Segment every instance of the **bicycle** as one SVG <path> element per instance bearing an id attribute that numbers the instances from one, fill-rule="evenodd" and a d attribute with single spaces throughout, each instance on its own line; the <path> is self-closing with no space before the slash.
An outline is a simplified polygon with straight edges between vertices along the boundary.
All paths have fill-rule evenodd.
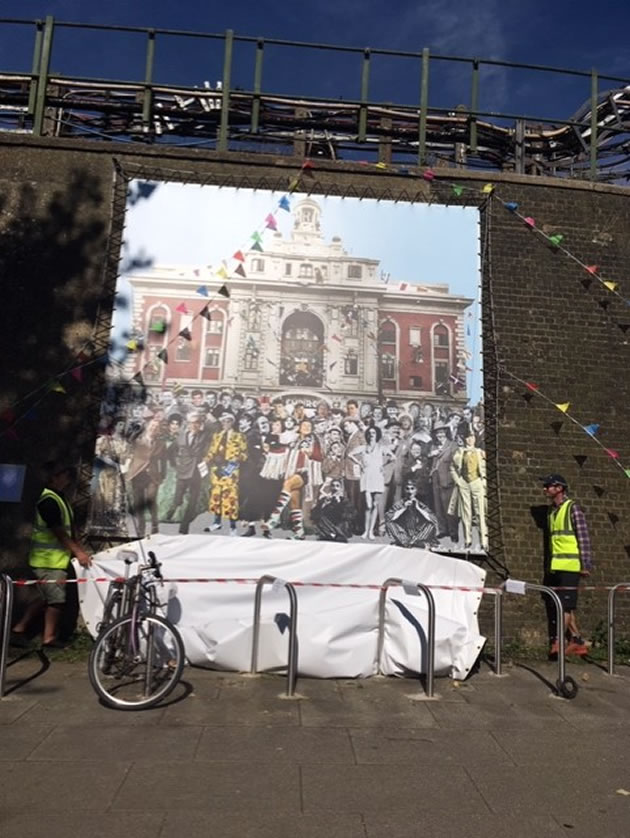
<path id="1" fill-rule="evenodd" d="M 160 606 L 156 589 L 163 579 L 155 554 L 150 551 L 148 564 L 139 567 L 135 575 L 129 576 L 131 561 L 125 557 L 126 571 L 125 578 L 111 583 L 97 637 L 89 657 L 88 672 L 91 685 L 102 701 L 112 708 L 124 710 L 145 709 L 154 706 L 171 693 L 181 678 L 185 661 L 183 641 L 175 626 L 156 612 Z"/>

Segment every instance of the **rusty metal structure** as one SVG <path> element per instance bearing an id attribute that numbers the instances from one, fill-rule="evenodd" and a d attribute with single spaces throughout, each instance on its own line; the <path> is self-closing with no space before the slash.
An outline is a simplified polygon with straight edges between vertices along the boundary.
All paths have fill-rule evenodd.
<path id="1" fill-rule="evenodd" d="M 43 20 L 0 19 L 0 35 L 12 27 L 30 27 L 33 33 L 32 70 L 27 73 L 12 72 L 10 67 L 0 67 L 0 130 L 61 137 L 77 137 L 159 145 L 309 156 L 407 166 L 440 164 L 464 168 L 625 183 L 630 175 L 630 79 L 599 75 L 596 70 L 584 71 L 483 59 L 436 55 L 425 49 L 417 53 L 276 40 L 237 35 L 230 30 L 220 34 L 59 22 L 50 17 Z M 583 80 L 591 95 L 571 117 L 551 118 L 480 110 L 480 73 L 483 68 L 514 68 L 538 74 L 558 74 Z M 134 33 L 144 39 L 144 78 L 125 81 L 64 75 L 50 71 L 54 34 L 63 29 Z M 286 46 L 323 53 L 345 53 L 356 58 L 358 98 L 337 100 L 308 95 L 286 96 L 263 88 L 263 69 L 270 50 Z M 206 40 L 222 52 L 223 78 L 213 85 L 168 85 L 153 83 L 157 45 L 171 37 Z M 370 68 L 375 55 L 411 60 L 418 78 L 418 102 L 394 105 L 370 99 Z M 466 66 L 470 73 L 469 104 L 450 109 L 431 106 L 431 73 L 436 63 Z M 232 85 L 236 46 L 253 51 L 253 80 L 249 91 Z"/>

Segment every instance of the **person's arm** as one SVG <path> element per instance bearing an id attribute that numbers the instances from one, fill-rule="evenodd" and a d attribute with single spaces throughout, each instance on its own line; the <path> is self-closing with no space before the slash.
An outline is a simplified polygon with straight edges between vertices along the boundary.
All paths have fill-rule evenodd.
<path id="1" fill-rule="evenodd" d="M 581 565 L 581 573 L 588 574 L 592 570 L 593 562 L 592 550 L 589 531 L 583 511 L 578 505 L 574 503 L 571 508 L 571 519 L 578 543 Z"/>
<path id="2" fill-rule="evenodd" d="M 61 545 L 74 556 L 83 567 L 90 567 L 92 563 L 92 557 L 82 548 L 80 544 L 71 538 L 63 526 L 52 527 L 51 530 Z"/>

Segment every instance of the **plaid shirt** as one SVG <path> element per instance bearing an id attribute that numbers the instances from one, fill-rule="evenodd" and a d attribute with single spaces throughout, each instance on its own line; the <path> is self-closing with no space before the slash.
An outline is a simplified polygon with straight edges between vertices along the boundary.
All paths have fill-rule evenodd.
<path id="1" fill-rule="evenodd" d="M 585 517 L 582 509 L 574 502 L 571 508 L 571 519 L 578 543 L 581 563 L 581 567 L 583 571 L 591 571 L 593 564 L 593 558 L 590 537 Z"/>

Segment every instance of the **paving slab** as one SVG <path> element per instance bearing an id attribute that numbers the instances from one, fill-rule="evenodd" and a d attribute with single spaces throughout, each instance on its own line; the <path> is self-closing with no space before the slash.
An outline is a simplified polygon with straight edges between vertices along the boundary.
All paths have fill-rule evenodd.
<path id="1" fill-rule="evenodd" d="M 434 764 L 449 764 L 472 765 L 487 761 L 493 764 L 515 765 L 514 761 L 509 754 L 493 736 L 490 731 L 481 730 L 463 731 L 458 730 L 430 729 L 425 730 L 398 728 L 366 729 L 350 729 L 350 736 L 357 764 L 412 765 L 428 771 Z"/>
<path id="2" fill-rule="evenodd" d="M 422 811 L 412 818 L 392 817 L 386 818 L 370 815 L 365 816 L 365 823 L 367 838 L 502 838 L 507 835 L 511 838 L 559 838 L 568 834 L 553 817 L 530 815 L 526 819 L 493 814 L 488 812 L 460 813 L 455 805 L 450 812 Z"/>
<path id="3" fill-rule="evenodd" d="M 354 764 L 355 760 L 350 738 L 347 731 L 342 728 L 325 729 L 321 728 L 314 729 L 283 727 L 246 727 L 231 726 L 207 728 L 201 737 L 196 753 L 196 759 L 204 761 L 235 761 L 267 763 L 303 763 Z"/>
<path id="4" fill-rule="evenodd" d="M 362 817 L 358 815 L 303 815 L 299 813 L 290 816 L 266 812 L 262 814 L 180 812 L 168 814 L 160 838 L 200 838 L 365 838 L 366 835 Z"/>
<path id="5" fill-rule="evenodd" d="M 178 810 L 239 811 L 283 813 L 300 811 L 300 779 L 298 766 L 282 764 L 267 764 L 263 766 L 246 762 L 186 762 L 152 763 L 137 761 L 115 797 L 115 808 L 132 809 L 138 805 L 154 810 L 171 811 Z"/>
<path id="6" fill-rule="evenodd" d="M 5 761 L 22 760 L 28 758 L 42 741 L 50 734 L 52 727 L 44 725 L 23 726 L 13 725 L 6 725 L 0 732 L 0 760 Z"/>
<path id="7" fill-rule="evenodd" d="M 297 700 L 283 700 L 278 694 L 273 697 L 258 694 L 253 680 L 249 690 L 246 694 L 240 691 L 232 693 L 227 689 L 221 690 L 218 699 L 209 699 L 190 697 L 185 701 L 171 705 L 164 710 L 163 723 L 168 724 L 187 724 L 215 726 L 229 725 L 262 726 L 274 725 L 297 727 L 300 723 L 300 713 Z"/>
<path id="8" fill-rule="evenodd" d="M 630 751 L 630 705 L 628 729 L 593 731 L 579 730 L 563 725 L 560 730 L 546 730 L 544 736 L 534 736 L 528 731 L 508 731 L 500 730 L 492 731 L 491 735 L 516 764 L 524 766 L 534 766 L 552 757 L 554 753 L 562 754 L 562 759 L 576 765 L 588 764 L 594 767 L 600 763 L 610 762 L 620 758 L 627 761 L 627 755 Z"/>
<path id="9" fill-rule="evenodd" d="M 3 815 L 0 812 L 0 833 L 3 838 L 56 838 L 56 836 L 77 836 L 77 838 L 112 838 L 112 836 L 128 836 L 132 838 L 159 838 L 165 818 L 164 814 L 149 811 L 143 812 L 123 812 L 119 811 L 95 814 L 71 808 L 65 812 L 47 811 L 34 815 L 29 812 L 14 812 Z"/>

